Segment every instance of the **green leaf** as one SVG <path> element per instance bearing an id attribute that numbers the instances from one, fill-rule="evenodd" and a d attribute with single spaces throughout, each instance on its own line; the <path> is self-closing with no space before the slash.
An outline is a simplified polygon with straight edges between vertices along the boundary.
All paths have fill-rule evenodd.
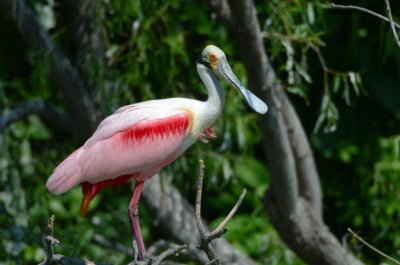
<path id="1" fill-rule="evenodd" d="M 262 196 L 264 193 L 267 187 L 269 179 L 269 175 L 265 165 L 258 160 L 249 156 L 245 156 L 235 162 L 235 171 L 238 178 L 241 181 L 249 187 L 252 188 L 257 196 Z"/>
<path id="2" fill-rule="evenodd" d="M 314 24 L 315 20 L 315 16 L 314 7 L 312 2 L 308 2 L 310 3 L 307 3 L 307 14 L 308 20 L 311 25 Z"/>
<path id="3" fill-rule="evenodd" d="M 306 103 L 309 104 L 309 99 L 308 94 L 304 87 L 294 86 L 288 86 L 287 89 L 288 92 L 293 94 L 298 95 L 305 100 Z"/>

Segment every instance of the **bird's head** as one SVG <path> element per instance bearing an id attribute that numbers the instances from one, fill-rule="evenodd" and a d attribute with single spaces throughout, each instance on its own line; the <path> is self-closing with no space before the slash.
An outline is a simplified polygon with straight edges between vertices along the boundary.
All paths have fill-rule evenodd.
<path id="1" fill-rule="evenodd" d="M 217 76 L 221 79 L 224 80 L 234 87 L 242 94 L 246 101 L 249 106 L 256 112 L 262 114 L 266 113 L 268 109 L 267 105 L 260 99 L 244 87 L 233 72 L 227 61 L 225 54 L 221 49 L 213 45 L 209 45 L 204 48 L 202 52 L 197 59 L 197 63 L 204 66 L 211 70 Z"/>

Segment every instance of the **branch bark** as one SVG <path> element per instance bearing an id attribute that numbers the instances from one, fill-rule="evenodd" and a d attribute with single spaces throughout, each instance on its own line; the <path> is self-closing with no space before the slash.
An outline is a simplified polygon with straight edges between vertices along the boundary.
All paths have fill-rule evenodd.
<path id="1" fill-rule="evenodd" d="M 270 108 L 266 115 L 259 118 L 264 137 L 263 141 L 269 169 L 272 177 L 269 189 L 264 199 L 264 204 L 271 220 L 283 240 L 305 261 L 309 264 L 322 265 L 363 264 L 344 248 L 324 224 L 322 218 L 322 197 L 318 173 L 309 143 L 299 118 L 281 85 L 275 82 L 276 75 L 265 50 L 261 32 L 254 4 L 252 0 L 240 1 L 228 0 L 228 7 L 231 12 L 230 20 L 225 19 L 212 1 L 208 1 L 227 28 L 240 48 L 242 58 L 247 71 L 250 87 L 267 102 Z"/>
<path id="2" fill-rule="evenodd" d="M 65 0 L 63 2 L 65 6 L 67 25 L 73 41 L 73 49 L 75 56 L 74 60 L 82 75 L 86 81 L 86 88 L 94 94 L 99 90 L 102 80 L 99 73 L 107 73 L 107 71 L 102 71 L 102 69 L 107 70 L 105 61 L 106 39 L 106 32 L 103 28 L 104 14 L 103 5 L 100 1 L 84 0 L 77 1 L 73 0 Z M 91 72 L 95 71 L 95 73 L 88 74 L 88 67 Z M 99 102 L 95 102 L 95 103 L 100 105 Z"/>
<path id="3" fill-rule="evenodd" d="M 71 31 L 75 52 L 79 58 L 89 55 L 95 56 L 103 59 L 105 50 L 105 40 L 104 40 L 101 28 L 102 11 L 100 7 L 100 2 L 96 1 L 86 0 L 77 1 L 73 0 L 66 0 L 64 1 L 66 9 L 69 27 Z"/>
<path id="4" fill-rule="evenodd" d="M 64 130 L 72 134 L 73 134 L 73 124 L 71 119 L 67 114 L 63 113 L 47 102 L 42 100 L 32 101 L 23 103 L 19 105 L 13 109 L 3 114 L 0 118 L 0 132 L 1 132 L 13 123 L 25 118 L 30 115 L 34 114 L 38 115 L 46 121 L 51 123 Z"/>
<path id="5" fill-rule="evenodd" d="M 72 118 L 74 126 L 74 133 L 79 142 L 83 142 L 92 132 L 95 127 L 97 117 L 92 100 L 87 92 L 83 81 L 80 76 L 79 72 L 73 67 L 70 61 L 58 47 L 44 29 L 39 23 L 32 11 L 26 4 L 24 0 L 2 0 L 0 3 L 0 11 L 11 19 L 19 33 L 25 41 L 27 46 L 44 54 L 46 53 L 50 56 L 53 81 L 56 87 L 64 94 L 66 106 Z"/>

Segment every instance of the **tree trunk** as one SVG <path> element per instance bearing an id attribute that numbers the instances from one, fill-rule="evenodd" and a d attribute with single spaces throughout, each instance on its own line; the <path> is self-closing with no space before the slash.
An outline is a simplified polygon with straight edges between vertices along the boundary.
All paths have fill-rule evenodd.
<path id="1" fill-rule="evenodd" d="M 228 29 L 239 46 L 249 79 L 249 87 L 264 99 L 269 107 L 269 112 L 264 116 L 258 116 L 263 133 L 263 141 L 269 170 L 272 178 L 270 186 L 263 201 L 270 218 L 283 240 L 308 264 L 323 265 L 363 264 L 343 247 L 322 221 L 322 196 L 318 174 L 312 152 L 307 138 L 298 116 L 284 91 L 282 86 L 275 81 L 276 75 L 265 50 L 256 10 L 253 1 L 249 0 L 238 1 L 232 0 L 208 0 L 211 7 Z"/>

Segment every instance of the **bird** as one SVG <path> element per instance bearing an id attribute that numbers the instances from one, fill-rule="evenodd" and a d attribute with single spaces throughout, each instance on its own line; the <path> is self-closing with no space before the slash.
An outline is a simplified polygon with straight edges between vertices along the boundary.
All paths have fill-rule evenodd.
<path id="1" fill-rule="evenodd" d="M 143 260 L 147 258 L 139 222 L 139 212 L 138 205 L 144 182 L 178 158 L 197 140 L 206 141 L 211 138 L 215 138 L 215 123 L 221 115 L 225 102 L 225 93 L 219 79 L 224 80 L 240 92 L 251 109 L 260 114 L 267 113 L 268 107 L 264 102 L 244 87 L 232 71 L 222 50 L 215 45 L 207 45 L 197 57 L 196 69 L 208 92 L 208 97 L 206 101 L 202 101 L 185 98 L 171 98 L 146 101 L 125 106 L 120 108 L 101 122 L 91 137 L 80 147 L 59 164 L 47 181 L 46 186 L 51 193 L 58 195 L 66 192 L 76 186 L 81 185 L 83 195 L 79 215 L 84 216 L 88 211 L 90 203 L 98 192 L 107 187 L 116 187 L 133 180 L 135 184 L 128 210 L 133 239 L 136 244 L 133 249 L 136 260 Z"/>

